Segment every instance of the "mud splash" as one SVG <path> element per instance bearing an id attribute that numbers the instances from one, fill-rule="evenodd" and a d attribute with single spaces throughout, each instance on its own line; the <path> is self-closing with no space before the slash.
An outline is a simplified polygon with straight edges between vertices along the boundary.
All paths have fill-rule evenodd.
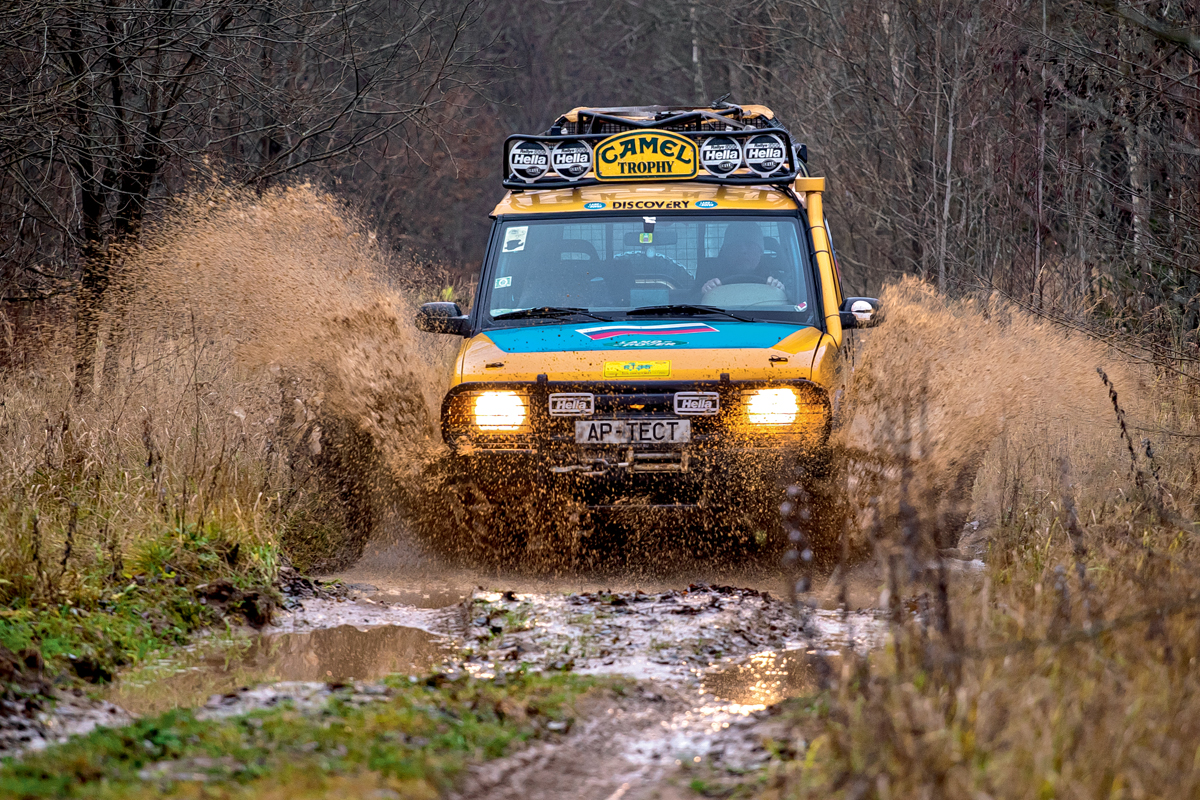
<path id="1" fill-rule="evenodd" d="M 1132 391 L 1141 381 L 1102 344 L 1016 309 L 995 296 L 984 300 L 950 300 L 916 279 L 906 278 L 881 293 L 887 320 L 864 338 L 834 444 L 844 459 L 854 549 L 865 553 L 873 541 L 908 538 L 908 556 L 919 560 L 932 557 L 936 550 L 955 547 L 975 499 L 976 479 L 989 452 L 1006 435 L 1020 438 L 1036 427 L 1040 436 L 1064 443 L 1094 436 L 1117 444 L 1110 405 L 1095 370 L 1101 363 Z M 1077 469 L 1102 472 L 1113 464 L 1114 446 L 1097 461 L 1094 452 Z M 1068 453 L 1064 446 L 1062 454 L 1084 461 L 1083 452 Z M 989 509 L 978 509 L 986 524 Z M 926 531 L 919 537 L 912 532 L 919 527 Z"/>
<path id="2" fill-rule="evenodd" d="M 406 469 L 414 455 L 436 443 L 440 402 L 446 383 L 444 339 L 419 335 L 411 324 L 416 299 L 390 285 L 386 276 L 398 267 L 370 231 L 334 199 L 305 184 L 269 191 L 256 198 L 224 189 L 187 198 L 166 225 L 155 231 L 129 268 L 137 280 L 131 308 L 140 325 L 179 330 L 181 324 L 212 340 L 213 347 L 229 342 L 238 366 L 251 373 L 263 371 L 300 382 L 314 381 L 314 394 L 301 400 L 333 412 L 372 434 L 376 446 L 387 452 L 392 469 Z"/>
<path id="3" fill-rule="evenodd" d="M 123 450 L 149 449 L 152 464 L 161 460 L 163 477 L 181 473 L 207 491 L 198 494 L 189 515 L 204 517 L 213 507 L 260 510 L 266 501 L 276 518 L 283 515 L 288 548 L 300 568 L 333 567 L 354 560 L 388 505 L 405 504 L 403 491 L 441 451 L 439 410 L 453 344 L 445 337 L 419 335 L 411 322 L 420 293 L 433 291 L 404 270 L 402 259 L 382 246 L 371 231 L 335 199 L 305 184 L 251 193 L 218 186 L 189 195 L 127 255 L 102 331 L 106 345 L 95 385 L 95 408 L 83 407 L 89 423 Z"/>

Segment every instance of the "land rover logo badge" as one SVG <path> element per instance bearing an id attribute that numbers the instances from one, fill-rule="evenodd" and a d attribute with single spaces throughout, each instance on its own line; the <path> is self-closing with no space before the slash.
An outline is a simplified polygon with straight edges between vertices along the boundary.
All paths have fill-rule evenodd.
<path id="1" fill-rule="evenodd" d="M 519 178 L 527 182 L 532 183 L 547 173 L 550 165 L 550 154 L 546 147 L 539 142 L 527 141 L 521 141 L 514 145 L 509 152 L 508 160 L 510 171 Z"/>
<path id="2" fill-rule="evenodd" d="M 785 147 L 783 141 L 777 136 L 773 134 L 759 134 L 749 139 L 745 146 L 745 158 L 748 168 L 758 176 L 767 177 L 779 171 L 785 161 Z"/>
<path id="3" fill-rule="evenodd" d="M 742 157 L 742 150 L 740 144 L 734 139 L 727 137 L 711 137 L 702 144 L 700 151 L 700 163 L 711 174 L 717 176 L 725 176 L 735 171 L 741 165 Z"/>
<path id="4" fill-rule="evenodd" d="M 606 203 L 597 201 L 593 201 L 584 204 L 584 208 L 588 210 L 600 210 L 606 208 Z"/>
<path id="5" fill-rule="evenodd" d="M 551 167 L 561 176 L 570 180 L 576 179 L 582 176 L 591 169 L 592 159 L 591 149 L 584 143 L 579 141 L 566 141 L 556 144 L 551 153 Z"/>
<path id="6" fill-rule="evenodd" d="M 695 203 L 696 207 L 704 209 L 714 208 L 718 206 L 718 204 L 716 201 L 708 200 L 700 200 Z"/>

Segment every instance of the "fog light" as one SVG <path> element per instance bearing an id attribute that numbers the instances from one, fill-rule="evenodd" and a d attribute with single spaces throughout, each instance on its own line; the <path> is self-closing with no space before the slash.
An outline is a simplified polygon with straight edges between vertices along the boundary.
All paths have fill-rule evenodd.
<path id="1" fill-rule="evenodd" d="M 476 396 L 474 406 L 474 416 L 476 427 L 486 431 L 514 431 L 520 428 L 525 422 L 527 414 L 525 398 L 514 391 L 486 391 Z"/>
<path id="2" fill-rule="evenodd" d="M 752 424 L 761 425 L 789 425 L 795 422 L 799 409 L 797 396 L 794 390 L 787 388 L 763 389 L 755 391 L 748 396 L 746 404 L 748 421 Z"/>

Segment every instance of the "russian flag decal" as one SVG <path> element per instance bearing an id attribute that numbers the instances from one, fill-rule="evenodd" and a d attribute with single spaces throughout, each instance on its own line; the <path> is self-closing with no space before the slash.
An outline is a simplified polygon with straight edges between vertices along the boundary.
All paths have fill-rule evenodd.
<path id="1" fill-rule="evenodd" d="M 634 324 L 618 324 L 578 329 L 576 331 L 594 341 L 602 340 L 625 335 L 643 335 L 647 334 L 666 335 L 686 335 L 702 333 L 719 332 L 716 328 L 705 323 L 694 322 L 640 325 Z"/>

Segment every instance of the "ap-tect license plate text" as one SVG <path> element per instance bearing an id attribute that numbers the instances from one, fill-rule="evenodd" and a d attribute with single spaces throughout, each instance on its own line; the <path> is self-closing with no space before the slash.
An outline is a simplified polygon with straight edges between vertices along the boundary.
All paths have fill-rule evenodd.
<path id="1" fill-rule="evenodd" d="M 575 421 L 575 439 L 578 444 L 635 444 L 642 443 L 653 444 L 686 443 L 691 441 L 691 421 L 684 419 L 633 419 L 629 420 L 599 420 Z"/>

